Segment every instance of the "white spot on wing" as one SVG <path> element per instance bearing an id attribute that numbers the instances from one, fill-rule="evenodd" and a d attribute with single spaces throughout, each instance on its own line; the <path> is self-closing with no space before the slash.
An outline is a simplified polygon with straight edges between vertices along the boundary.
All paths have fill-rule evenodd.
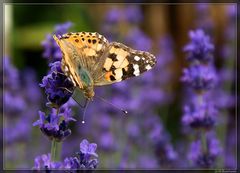
<path id="1" fill-rule="evenodd" d="M 135 61 L 139 61 L 140 59 L 140 57 L 139 56 L 135 56 L 134 59 Z"/>
<path id="2" fill-rule="evenodd" d="M 140 75 L 139 66 L 140 65 L 135 64 L 133 65 L 134 71 L 134 73 L 132 73 L 136 76 L 139 76 Z"/>
<path id="3" fill-rule="evenodd" d="M 148 70 L 150 70 L 152 67 L 148 64 L 145 68 Z"/>

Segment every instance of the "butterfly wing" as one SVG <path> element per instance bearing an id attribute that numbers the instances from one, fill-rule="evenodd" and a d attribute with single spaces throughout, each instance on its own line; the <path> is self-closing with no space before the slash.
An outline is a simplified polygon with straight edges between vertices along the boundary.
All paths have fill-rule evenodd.
<path id="1" fill-rule="evenodd" d="M 83 88 L 83 82 L 79 76 L 79 70 L 83 68 L 85 72 L 89 74 L 89 78 L 91 78 L 93 74 L 91 73 L 96 70 L 95 69 L 97 65 L 96 65 L 99 61 L 99 57 L 101 57 L 105 51 L 106 47 L 107 47 L 108 43 L 107 39 L 101 35 L 97 33 L 83 32 L 78 32 L 74 33 L 68 33 L 61 35 L 57 36 L 53 36 L 55 40 L 59 46 L 61 50 L 63 55 L 62 62 L 62 70 L 70 77 L 73 82 L 81 88 Z"/>
<path id="2" fill-rule="evenodd" d="M 99 61 L 99 57 L 101 57 L 105 51 L 108 45 L 108 43 L 107 39 L 103 36 L 95 32 L 96 33 L 86 32 L 78 32 L 76 33 L 68 33 L 61 36 L 60 35 L 60 40 L 68 43 L 72 45 L 74 48 L 77 54 L 82 55 L 75 59 L 74 58 L 74 62 L 78 63 L 91 74 L 94 70 L 95 72 L 96 65 Z"/>
<path id="3" fill-rule="evenodd" d="M 82 82 L 77 73 L 76 74 L 77 64 L 73 62 L 75 61 L 73 60 L 77 59 L 81 59 L 78 57 L 82 57 L 82 55 L 77 53 L 73 45 L 68 42 L 67 42 L 64 40 L 59 39 L 55 34 L 53 37 L 54 38 L 56 42 L 59 46 L 62 52 L 62 56 L 63 55 L 61 63 L 62 69 L 66 75 L 70 78 L 74 85 L 74 86 L 78 86 L 81 88 L 83 88 Z"/>
<path id="4" fill-rule="evenodd" d="M 142 73 L 149 70 L 156 64 L 156 60 L 155 56 L 147 52 L 135 50 L 126 46 L 123 44 L 115 42 L 111 42 L 113 43 L 110 43 L 106 51 L 102 56 L 100 59 L 100 63 L 98 64 L 99 68 L 95 71 L 93 82 L 94 80 L 94 85 L 98 86 L 111 84 L 117 82 L 133 77 L 138 76 Z"/>

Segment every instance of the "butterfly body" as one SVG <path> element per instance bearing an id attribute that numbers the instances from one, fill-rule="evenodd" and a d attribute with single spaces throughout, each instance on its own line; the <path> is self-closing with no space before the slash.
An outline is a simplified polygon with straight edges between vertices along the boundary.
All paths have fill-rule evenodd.
<path id="1" fill-rule="evenodd" d="M 76 33 L 68 33 L 61 36 L 53 36 L 55 40 L 59 46 L 61 50 L 63 55 L 62 62 L 62 69 L 64 73 L 68 76 L 75 86 L 80 88 L 83 92 L 86 98 L 92 99 L 94 95 L 94 86 L 101 86 L 110 84 L 122 81 L 131 77 L 138 76 L 142 73 L 149 70 L 154 66 L 156 62 L 156 58 L 151 54 L 147 52 L 132 49 L 128 47 L 123 44 L 117 42 L 113 42 L 109 43 L 107 39 L 103 36 L 97 33 L 85 32 L 78 32 Z"/>

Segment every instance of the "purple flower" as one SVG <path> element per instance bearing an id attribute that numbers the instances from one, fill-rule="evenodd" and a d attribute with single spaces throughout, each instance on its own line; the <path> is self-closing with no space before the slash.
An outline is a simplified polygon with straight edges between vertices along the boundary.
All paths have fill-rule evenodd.
<path id="1" fill-rule="evenodd" d="M 222 152 L 219 141 L 216 139 L 214 134 L 212 133 L 207 133 L 206 135 L 206 139 L 208 151 L 204 151 L 203 147 L 201 143 L 200 139 L 193 141 L 190 147 L 190 150 L 188 154 L 188 159 L 192 161 L 193 162 L 195 166 L 204 167 L 206 168 L 213 167 L 216 159 Z"/>
<path id="2" fill-rule="evenodd" d="M 194 89 L 198 91 L 203 91 L 211 89 L 216 85 L 217 79 L 216 73 L 214 68 L 210 66 L 200 65 L 193 65 L 188 68 L 185 68 L 183 71 L 183 76 L 181 79 L 181 80 L 189 85 Z"/>
<path id="3" fill-rule="evenodd" d="M 19 75 L 19 71 L 12 65 L 9 57 L 5 56 L 4 55 L 3 62 L 3 69 L 4 71 L 3 76 L 4 74 L 3 86 L 8 89 L 10 89 L 14 91 L 19 88 L 20 84 Z"/>
<path id="4" fill-rule="evenodd" d="M 126 20 L 127 21 L 132 24 L 133 23 L 140 23 L 138 22 L 142 21 L 143 17 L 142 12 L 139 6 L 135 5 L 130 5 L 132 6 L 127 6 L 125 10 L 124 11 L 125 16 Z"/>
<path id="5" fill-rule="evenodd" d="M 126 43 L 133 46 L 134 49 L 145 51 L 150 51 L 152 45 L 152 41 L 151 40 L 144 32 L 137 28 L 133 28 L 135 29 L 131 29 L 128 33 L 126 37 Z M 137 41 L 136 39 L 137 37 Z"/>
<path id="6" fill-rule="evenodd" d="M 190 104 L 192 105 L 186 105 L 184 108 L 184 114 L 182 118 L 182 120 L 183 124 L 191 127 L 192 128 L 204 128 L 209 129 L 213 127 L 216 122 L 217 111 L 212 104 L 208 102 L 205 102 L 201 104 L 195 103 Z"/>
<path id="7" fill-rule="evenodd" d="M 75 119 L 71 117 L 69 110 L 69 108 L 66 108 L 61 114 L 61 111 L 58 115 L 55 109 L 52 109 L 52 113 L 50 113 L 47 117 L 44 112 L 39 111 L 39 120 L 33 123 L 33 126 L 39 126 L 43 134 L 45 135 L 51 140 L 61 141 L 65 139 L 71 134 L 71 130 L 68 127 L 69 122 L 72 121 L 76 121 Z"/>
<path id="8" fill-rule="evenodd" d="M 51 155 L 49 152 L 48 154 L 44 154 L 40 156 L 37 156 L 34 161 L 35 165 L 33 168 L 33 170 L 40 170 L 45 169 L 46 171 L 49 170 L 53 169 L 57 169 L 61 168 L 61 164 L 62 166 L 61 162 L 55 162 L 51 161 Z"/>
<path id="9" fill-rule="evenodd" d="M 45 154 L 36 157 L 34 162 L 35 164 L 33 170 L 40 170 L 44 169 L 47 171 L 54 169 L 63 170 L 79 170 L 92 169 L 96 169 L 98 164 L 98 160 L 96 158 L 92 159 L 88 156 L 92 156 L 97 157 L 97 154 L 95 153 L 96 147 L 94 150 L 92 147 L 96 145 L 96 144 L 90 144 L 88 145 L 90 146 L 86 146 L 88 141 L 84 139 L 81 143 L 83 146 L 89 150 L 89 147 L 93 149 L 91 149 L 91 152 L 87 151 L 82 152 L 80 147 L 80 152 L 77 152 L 75 157 L 69 157 L 65 158 L 63 162 L 59 161 L 60 162 L 55 162 L 51 160 L 51 154 Z M 91 155 L 88 154 L 91 153 Z"/>
<path id="10" fill-rule="evenodd" d="M 77 156 L 75 157 L 70 157 L 65 159 L 63 164 L 64 166 L 64 168 L 71 169 L 94 169 L 96 168 L 98 164 L 98 160 L 96 159 L 91 159 L 91 156 L 95 157 L 99 157 L 98 156 L 95 152 L 97 147 L 97 144 L 93 143 L 89 143 L 85 138 L 80 144 L 80 152 L 77 152 Z"/>
<path id="11" fill-rule="evenodd" d="M 186 45 L 183 50 L 188 53 L 187 60 L 192 61 L 196 60 L 204 63 L 212 61 L 213 57 L 212 53 L 214 49 L 214 45 L 210 42 L 210 40 L 209 36 L 205 35 L 204 31 L 200 29 L 197 29 L 199 30 L 189 32 L 189 36 L 191 40 L 191 42 Z"/>
<path id="12" fill-rule="evenodd" d="M 212 52 L 214 47 L 209 40 L 209 36 L 205 35 L 203 31 L 199 29 L 195 31 L 190 31 L 190 35 L 191 41 L 183 50 L 189 53 L 188 59 L 190 62 L 190 66 L 183 71 L 183 77 L 180 79 L 184 82 L 188 84 L 190 89 L 194 89 L 192 93 L 189 96 L 189 103 L 185 104 L 184 109 L 184 114 L 182 118 L 183 125 L 186 127 L 190 127 L 191 130 L 195 130 L 196 134 L 195 139 L 191 144 L 190 149 L 188 156 L 188 159 L 193 162 L 193 165 L 198 167 L 205 168 L 213 167 L 216 159 L 220 152 L 219 142 L 218 141 L 213 134 L 214 133 L 213 128 L 216 123 L 217 119 L 217 114 L 216 103 L 213 99 L 209 97 L 211 94 L 210 90 L 216 86 L 217 79 L 217 75 L 214 68 L 213 63 L 213 59 Z"/>
<path id="13" fill-rule="evenodd" d="M 95 153 L 97 146 L 97 144 L 93 143 L 89 143 L 85 138 L 80 144 L 80 149 L 81 153 L 85 154 L 86 155 L 91 155 L 97 157 L 99 156 Z"/>
<path id="14" fill-rule="evenodd" d="M 70 157 L 65 159 L 63 164 L 63 168 L 70 170 L 76 170 L 74 169 L 78 170 L 91 169 L 96 169 L 98 164 L 98 160 L 97 159 L 87 160 L 84 159 L 84 156 L 80 155 L 77 157 Z"/>
<path id="15" fill-rule="evenodd" d="M 51 34 L 47 34 L 46 38 L 42 43 L 43 48 L 44 46 L 44 51 L 43 56 L 44 58 L 48 58 L 52 60 L 53 62 L 57 60 L 61 60 L 62 56 L 62 54 L 59 47 L 55 41 L 52 36 L 53 34 L 60 35 L 65 34 L 72 25 L 72 23 L 71 22 L 67 22 L 62 24 L 56 25 L 54 32 Z"/>
<path id="16" fill-rule="evenodd" d="M 45 88 L 45 92 L 47 95 L 48 100 L 52 103 L 48 104 L 52 107 L 59 107 L 68 101 L 69 99 L 72 95 L 74 89 L 74 85 L 68 77 L 64 75 L 61 69 L 61 64 L 59 61 L 53 62 L 55 63 L 50 64 L 51 70 L 48 75 L 43 77 L 42 82 L 40 85 L 41 87 Z"/>
<path id="17" fill-rule="evenodd" d="M 118 23 L 120 20 L 122 13 L 121 9 L 117 8 L 111 8 L 106 14 L 105 19 L 107 23 Z"/>

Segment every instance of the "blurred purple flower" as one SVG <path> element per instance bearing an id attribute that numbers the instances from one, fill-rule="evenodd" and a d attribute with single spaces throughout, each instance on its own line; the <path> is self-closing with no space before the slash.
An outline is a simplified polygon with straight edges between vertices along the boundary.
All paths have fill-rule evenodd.
<path id="1" fill-rule="evenodd" d="M 131 29 L 128 33 L 126 37 L 126 43 L 130 45 L 135 49 L 145 51 L 150 51 L 150 50 L 152 46 L 152 42 L 150 38 L 143 32 L 139 29 L 138 28 L 135 28 Z M 137 41 L 136 39 L 137 37 Z"/>
<path id="2" fill-rule="evenodd" d="M 183 77 L 180 79 L 184 82 L 191 86 L 191 88 L 192 88 L 198 91 L 205 91 L 214 88 L 216 84 L 217 80 L 217 78 L 216 73 L 214 68 L 210 66 L 198 65 L 193 65 L 189 67 L 184 69 L 183 72 Z"/>
<path id="3" fill-rule="evenodd" d="M 61 60 L 62 56 L 62 54 L 59 47 L 56 43 L 52 36 L 53 34 L 60 35 L 65 34 L 72 25 L 72 23 L 70 22 L 65 22 L 67 23 L 60 24 L 55 26 L 55 29 L 53 33 L 51 34 L 47 34 L 46 38 L 42 43 L 42 45 L 44 49 L 43 57 L 52 60 L 53 62 L 57 60 Z"/>
<path id="4" fill-rule="evenodd" d="M 191 143 L 190 150 L 188 154 L 188 159 L 192 161 L 195 165 L 195 166 L 204 167 L 206 168 L 213 167 L 216 159 L 222 152 L 219 141 L 218 141 L 213 133 L 208 133 L 206 134 L 207 146 L 208 150 L 206 151 L 205 152 L 201 143 L 200 139 L 197 140 Z"/>
<path id="5" fill-rule="evenodd" d="M 29 141 L 32 134 L 30 128 L 31 130 L 31 125 L 29 125 L 33 120 L 32 114 L 34 114 L 37 107 L 39 106 L 41 99 L 38 94 L 40 91 L 38 90 L 36 78 L 34 71 L 30 69 L 27 70 L 32 72 L 30 74 L 26 74 L 24 70 L 23 73 L 16 68 L 11 62 L 10 58 L 4 55 L 3 60 L 3 84 L 4 88 L 3 95 L 3 104 L 4 116 L 6 121 L 4 123 L 5 141 L 7 144 L 12 143 L 16 150 L 15 144 L 17 144 L 17 141 L 24 141 L 24 144 Z"/>
<path id="6" fill-rule="evenodd" d="M 192 61 L 196 60 L 201 62 L 203 63 L 212 61 L 213 57 L 212 53 L 214 49 L 214 45 L 210 42 L 210 40 L 209 36 L 206 35 L 203 30 L 199 29 L 198 30 L 192 31 L 189 32 L 189 36 L 191 40 L 191 42 L 186 45 L 183 50 L 188 53 L 187 60 Z"/>
<path id="7" fill-rule="evenodd" d="M 188 97 L 189 103 L 185 104 L 184 109 L 184 114 L 182 118 L 183 126 L 192 128 L 188 130 L 195 130 L 200 128 L 199 135 L 195 136 L 198 137 L 191 143 L 188 159 L 192 161 L 194 165 L 205 168 L 213 167 L 215 163 L 216 158 L 219 154 L 220 148 L 219 143 L 215 137 L 211 135 L 211 137 L 208 135 L 213 133 L 213 126 L 215 125 L 218 112 L 216 108 L 216 104 L 213 100 L 208 97 L 210 90 L 216 86 L 217 78 L 218 77 L 215 71 L 213 64 L 213 55 L 214 45 L 211 45 L 209 36 L 205 35 L 203 30 L 198 29 L 195 31 L 190 31 L 189 37 L 192 41 L 183 48 L 188 54 L 187 60 L 191 61 L 190 62 L 190 66 L 184 69 L 183 74 L 182 81 L 188 84 L 188 89 L 194 89 L 193 93 Z M 206 130 L 211 130 L 208 134 Z"/>
<path id="8" fill-rule="evenodd" d="M 5 56 L 4 55 L 3 62 L 3 69 L 4 73 L 3 74 L 4 76 L 3 85 L 6 89 L 7 88 L 14 90 L 18 88 L 20 84 L 19 75 L 19 71 L 11 64 L 10 59 L 9 57 Z"/>
<path id="9" fill-rule="evenodd" d="M 56 62 L 50 64 L 51 69 L 48 75 L 43 77 L 42 82 L 40 85 L 41 87 L 45 88 L 45 92 L 47 95 L 48 100 L 52 103 L 47 103 L 51 106 L 54 107 L 59 107 L 68 101 L 69 99 L 72 95 L 74 88 L 74 86 L 70 79 L 62 73 L 64 72 L 61 69 L 61 65 L 60 61 L 56 61 Z"/>
<path id="10" fill-rule="evenodd" d="M 113 23 L 111 24 L 117 23 L 119 22 L 121 17 L 122 13 L 121 9 L 117 8 L 112 8 L 108 11 L 107 12 L 105 16 L 105 21 L 108 23 Z"/>
<path id="11" fill-rule="evenodd" d="M 108 11 L 107 12 L 105 16 L 105 20 L 109 25 L 109 23 L 114 24 L 118 23 L 122 20 L 123 20 L 130 23 L 130 24 L 134 23 L 133 24 L 140 22 L 142 19 L 143 18 L 142 13 L 139 7 L 134 5 L 130 5 L 132 6 L 128 6 L 125 8 L 112 8 Z"/>
<path id="12" fill-rule="evenodd" d="M 125 18 L 126 18 L 125 20 L 129 22 L 131 24 L 139 23 L 139 22 L 143 20 L 143 17 L 142 12 L 139 6 L 135 5 L 130 5 L 126 7 L 124 11 Z"/>
<path id="13" fill-rule="evenodd" d="M 192 128 L 202 128 L 211 129 L 215 124 L 216 123 L 217 111 L 211 103 L 205 102 L 200 105 L 197 103 L 193 103 L 190 105 L 186 105 L 184 108 L 184 114 L 182 118 L 182 121 L 184 125 L 189 126 Z"/>
<path id="14" fill-rule="evenodd" d="M 61 168 L 61 162 L 52 162 L 51 160 L 51 156 L 49 152 L 48 154 L 44 154 L 40 156 L 37 156 L 34 161 L 35 165 L 33 168 L 33 170 L 40 170 L 45 169 L 46 171 L 46 172 L 52 169 L 57 169 Z"/>
<path id="15" fill-rule="evenodd" d="M 206 3 L 196 3 L 196 14 L 197 12 L 196 17 L 195 24 L 197 28 L 200 28 L 204 30 L 210 32 L 208 33 L 212 33 L 214 25 L 214 23 L 211 17 L 210 10 L 211 10 L 210 8 L 210 4 Z"/>

